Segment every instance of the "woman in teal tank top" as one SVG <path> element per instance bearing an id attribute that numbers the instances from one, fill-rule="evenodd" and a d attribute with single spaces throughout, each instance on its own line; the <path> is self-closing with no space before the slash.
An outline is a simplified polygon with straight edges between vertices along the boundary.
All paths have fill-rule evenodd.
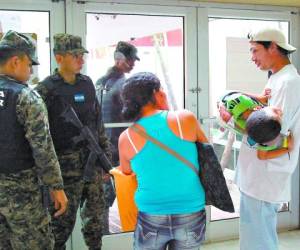
<path id="1" fill-rule="evenodd" d="M 205 229 L 205 194 L 198 176 L 187 166 L 175 157 L 153 143 L 147 140 L 130 127 L 121 134 L 119 139 L 120 169 L 124 174 L 136 173 L 138 186 L 135 196 L 135 201 L 139 211 L 137 224 L 134 236 L 134 249 L 138 250 L 143 249 L 161 250 L 166 249 L 172 250 L 187 249 L 194 250 L 199 249 L 201 243 L 204 239 Z M 122 113 L 126 120 L 132 121 L 149 135 L 163 143 L 199 168 L 195 141 L 207 142 L 208 141 L 196 118 L 192 112 L 186 110 L 173 112 L 168 110 L 167 99 L 159 80 L 153 73 L 142 72 L 134 75 L 127 80 L 122 91 L 123 105 Z"/>

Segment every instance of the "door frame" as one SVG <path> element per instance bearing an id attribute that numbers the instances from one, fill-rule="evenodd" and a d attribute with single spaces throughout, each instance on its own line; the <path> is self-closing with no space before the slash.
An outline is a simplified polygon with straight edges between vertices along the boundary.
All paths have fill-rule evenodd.
<path id="1" fill-rule="evenodd" d="M 69 16 L 67 13 L 67 32 L 81 36 L 84 44 L 86 40 L 86 13 L 92 12 L 95 13 L 104 13 L 137 14 L 152 15 L 179 16 L 184 17 L 184 85 L 185 83 L 184 104 L 185 108 L 191 110 L 197 115 L 197 92 L 188 91 L 196 88 L 198 83 L 197 74 L 197 53 L 195 53 L 195 49 L 197 46 L 197 21 L 196 8 L 192 7 L 155 6 L 149 4 L 145 9 L 145 5 L 133 4 L 117 4 L 87 2 L 82 4 L 70 2 Z M 132 243 L 133 233 L 119 233 L 121 234 L 108 235 L 103 237 L 103 249 L 120 249 L 121 245 L 123 250 L 132 249 Z M 76 228 L 73 232 L 72 238 L 73 246 L 76 246 L 76 249 L 85 249 L 82 243 L 82 237 L 80 233 L 80 225 L 76 223 Z"/>

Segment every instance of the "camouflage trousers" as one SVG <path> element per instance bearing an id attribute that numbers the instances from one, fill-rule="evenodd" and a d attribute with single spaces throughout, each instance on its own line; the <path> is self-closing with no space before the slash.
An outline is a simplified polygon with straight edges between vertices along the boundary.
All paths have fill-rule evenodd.
<path id="1" fill-rule="evenodd" d="M 6 175 L 0 174 L 0 250 L 52 250 L 54 243 L 54 239 L 49 225 L 50 217 L 47 211 L 42 205 L 42 197 L 36 174 L 31 169 L 15 174 Z"/>
<path id="2" fill-rule="evenodd" d="M 64 182 L 64 189 L 69 202 L 67 210 L 63 215 L 57 218 L 52 217 L 52 221 L 51 224 L 55 239 L 55 250 L 63 250 L 67 247 L 65 245 L 75 226 L 77 211 L 83 198 L 84 200 L 83 206 L 80 211 L 80 215 L 82 220 L 82 233 L 86 244 L 89 248 L 89 250 L 96 250 L 101 249 L 102 241 L 101 242 L 102 234 L 102 214 L 105 206 L 104 202 L 102 186 L 102 179 L 100 174 L 95 174 L 95 178 L 90 182 L 84 182 L 82 177 L 83 171 L 82 157 L 77 158 L 75 153 L 69 155 L 59 156 L 60 164 L 61 165 Z M 51 214 L 54 212 L 52 207 Z"/>

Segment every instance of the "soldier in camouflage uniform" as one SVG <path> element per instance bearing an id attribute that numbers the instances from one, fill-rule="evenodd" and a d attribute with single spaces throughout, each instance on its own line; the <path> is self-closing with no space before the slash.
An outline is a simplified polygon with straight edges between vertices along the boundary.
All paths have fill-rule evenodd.
<path id="1" fill-rule="evenodd" d="M 84 182 L 83 177 L 84 169 L 89 153 L 85 142 L 81 142 L 75 143 L 74 138 L 79 135 L 80 131 L 72 124 L 66 121 L 60 116 L 64 110 L 62 103 L 72 106 L 78 117 L 83 124 L 89 127 L 93 134 L 97 136 L 96 140 L 110 158 L 110 145 L 108 139 L 105 137 L 103 124 L 100 117 L 100 107 L 96 97 L 94 85 L 89 77 L 81 74 L 80 71 L 84 63 L 83 54 L 89 52 L 81 46 L 81 37 L 65 34 L 58 34 L 54 36 L 54 52 L 56 60 L 59 66 L 55 73 L 44 80 L 37 86 L 37 89 L 45 101 L 48 109 L 50 126 L 51 133 L 60 164 L 66 193 L 68 197 L 69 201 L 68 209 L 62 217 L 54 218 L 52 223 L 55 236 L 55 249 L 65 249 L 65 244 L 73 230 L 76 219 L 76 213 L 81 202 L 85 200 L 81 213 L 82 223 L 82 232 L 87 246 L 92 250 L 101 249 L 102 225 L 101 216 L 104 205 L 102 186 L 102 181 L 100 173 L 95 171 L 94 179 L 89 182 Z"/>
<path id="2" fill-rule="evenodd" d="M 122 108 L 122 103 L 120 95 L 121 91 L 126 79 L 125 77 L 125 73 L 129 73 L 133 68 L 136 60 L 140 60 L 137 54 L 137 50 L 135 46 L 129 43 L 120 40 L 117 45 L 114 54 L 114 59 L 115 63 L 113 67 L 109 68 L 107 72 L 104 76 L 97 80 L 96 84 L 97 88 L 97 96 L 100 103 L 103 116 L 103 123 L 120 123 L 124 121 L 121 114 Z M 113 204 L 115 197 L 114 190 L 108 178 L 104 176 L 103 186 L 106 204 L 105 210 L 103 216 L 104 225 L 103 231 L 104 235 L 109 233 L 109 207 Z M 114 128 L 106 128 L 105 132 L 112 144 L 112 158 L 114 167 L 119 165 L 118 141 L 119 136 L 127 127 L 116 127 Z"/>
<path id="3" fill-rule="evenodd" d="M 26 85 L 32 71 L 32 65 L 39 64 L 35 55 L 35 46 L 33 41 L 28 37 L 13 31 L 8 31 L 0 42 L 0 172 L 0 250 L 14 250 L 53 250 L 54 240 L 49 225 L 50 217 L 42 202 L 41 184 L 49 187 L 57 209 L 55 216 L 62 214 L 66 210 L 67 199 L 63 190 L 63 182 L 58 161 L 50 134 L 46 108 L 40 96 Z"/>

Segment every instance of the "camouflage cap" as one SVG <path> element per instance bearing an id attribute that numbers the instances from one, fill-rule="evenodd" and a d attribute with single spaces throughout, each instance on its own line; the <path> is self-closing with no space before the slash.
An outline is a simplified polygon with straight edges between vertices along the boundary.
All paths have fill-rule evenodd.
<path id="1" fill-rule="evenodd" d="M 123 41 L 119 41 L 116 47 L 115 52 L 115 53 L 119 52 L 121 53 L 128 59 L 138 60 L 139 62 L 140 58 L 137 55 L 137 48 L 133 45 L 129 43 Z"/>
<path id="2" fill-rule="evenodd" d="M 53 50 L 55 54 L 60 53 L 69 53 L 73 54 L 80 53 L 88 53 L 88 52 L 82 45 L 82 41 L 81 37 L 72 35 L 70 34 L 61 33 L 59 34 L 54 35 L 54 48 Z"/>
<path id="3" fill-rule="evenodd" d="M 3 49 L 12 49 L 26 53 L 29 58 L 31 59 L 32 63 L 32 65 L 39 65 L 38 59 L 36 53 L 36 44 L 34 40 L 30 37 L 24 34 L 22 34 L 12 30 L 9 30 L 8 32 L 4 34 L 4 35 L 0 41 L 0 50 Z"/>

